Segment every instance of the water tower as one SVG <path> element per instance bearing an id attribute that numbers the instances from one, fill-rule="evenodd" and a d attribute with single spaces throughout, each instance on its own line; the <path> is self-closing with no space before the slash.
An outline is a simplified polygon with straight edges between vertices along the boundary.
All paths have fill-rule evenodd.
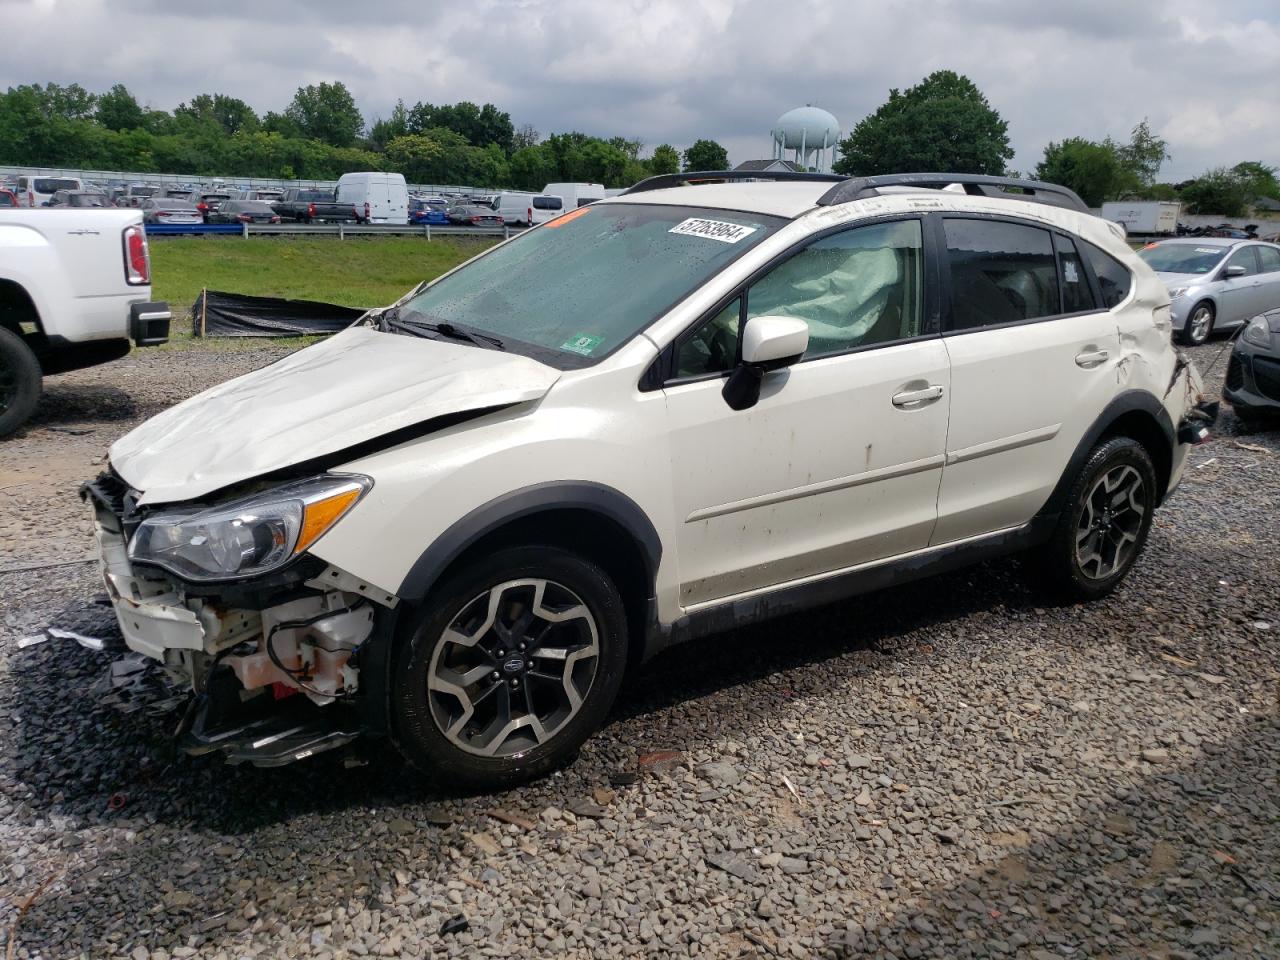
<path id="1" fill-rule="evenodd" d="M 818 172 L 829 171 L 840 136 L 839 122 L 829 111 L 811 105 L 805 105 L 788 111 L 778 118 L 771 132 L 775 159 L 790 159 L 803 169 L 814 167 Z M 809 160 L 816 154 L 815 163 Z M 786 155 L 788 150 L 793 152 L 791 156 Z"/>

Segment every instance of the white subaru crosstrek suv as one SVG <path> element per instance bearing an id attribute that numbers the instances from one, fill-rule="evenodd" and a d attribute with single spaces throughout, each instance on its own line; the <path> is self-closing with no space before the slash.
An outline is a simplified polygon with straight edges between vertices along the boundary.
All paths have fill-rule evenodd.
<path id="1" fill-rule="evenodd" d="M 1105 596 L 1126 576 L 1145 544 L 1154 511 L 1178 483 L 1188 450 L 1214 419 L 1195 371 L 1171 346 L 1168 292 L 1149 268 L 1069 191 L 1048 184 L 958 175 L 908 175 L 868 178 L 710 173 L 653 178 L 618 197 L 573 211 L 493 248 L 326 341 L 177 404 L 111 447 L 111 470 L 84 488 L 95 509 L 105 579 L 127 646 L 158 660 L 194 692 L 181 733 L 184 747 L 263 765 L 290 762 L 368 733 L 389 735 L 407 758 L 452 784 L 491 789 L 541 774 L 568 759 L 606 716 L 627 667 L 676 642 L 1012 551 L 1032 551 L 1042 580 L 1075 599 Z"/>

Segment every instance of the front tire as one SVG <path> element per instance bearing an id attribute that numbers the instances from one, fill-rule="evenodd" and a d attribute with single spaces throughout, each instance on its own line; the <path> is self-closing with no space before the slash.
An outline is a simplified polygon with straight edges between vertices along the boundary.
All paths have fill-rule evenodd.
<path id="1" fill-rule="evenodd" d="M 38 360 L 23 338 L 9 329 L 0 327 L 0 437 L 8 436 L 26 422 L 35 410 L 41 393 L 42 371 Z"/>
<path id="2" fill-rule="evenodd" d="M 627 662 L 627 627 L 622 601 L 614 584 L 596 564 L 560 548 L 530 545 L 503 549 L 465 565 L 434 589 L 394 653 L 391 702 L 396 744 L 409 762 L 449 784 L 482 791 L 503 789 L 546 774 L 568 762 L 603 721 L 616 696 Z"/>
<path id="3" fill-rule="evenodd" d="M 1180 339 L 1188 345 L 1200 345 L 1206 343 L 1212 334 L 1215 320 L 1215 313 L 1213 304 L 1207 301 L 1201 301 L 1192 308 L 1182 331 Z"/>
<path id="4" fill-rule="evenodd" d="M 1034 565 L 1043 586 L 1064 600 L 1083 601 L 1098 599 L 1111 593 L 1124 580 L 1139 556 L 1147 540 L 1156 503 L 1156 475 L 1150 456 L 1142 445 L 1129 437 L 1117 437 L 1095 446 L 1071 486 L 1065 508 L 1049 541 L 1038 550 Z"/>

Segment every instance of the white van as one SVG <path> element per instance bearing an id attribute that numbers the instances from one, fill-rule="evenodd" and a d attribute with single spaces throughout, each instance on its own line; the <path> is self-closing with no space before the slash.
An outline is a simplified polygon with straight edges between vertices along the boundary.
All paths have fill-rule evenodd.
<path id="1" fill-rule="evenodd" d="M 399 173 L 368 172 L 357 172 L 342 175 L 339 179 L 336 194 L 336 202 L 353 205 L 366 223 L 408 224 L 408 192 L 405 178 Z"/>
<path id="2" fill-rule="evenodd" d="M 67 177 L 19 176 L 17 180 L 17 200 L 20 207 L 40 207 L 49 201 L 54 193 L 60 190 L 79 191 L 83 189 L 82 179 Z"/>
<path id="3" fill-rule="evenodd" d="M 566 209 L 575 209 L 606 198 L 603 184 L 589 183 L 548 183 L 542 193 L 562 197 Z"/>
<path id="4" fill-rule="evenodd" d="M 515 225 L 531 225 L 529 219 L 532 200 L 535 195 L 531 192 L 511 191 L 503 191 L 494 196 L 490 204 L 491 208 L 502 215 L 505 223 Z"/>
<path id="5" fill-rule="evenodd" d="M 543 223 L 560 216 L 566 209 L 563 199 L 559 196 L 547 195 L 533 195 L 530 199 L 530 204 L 526 213 L 527 222 L 531 226 Z"/>

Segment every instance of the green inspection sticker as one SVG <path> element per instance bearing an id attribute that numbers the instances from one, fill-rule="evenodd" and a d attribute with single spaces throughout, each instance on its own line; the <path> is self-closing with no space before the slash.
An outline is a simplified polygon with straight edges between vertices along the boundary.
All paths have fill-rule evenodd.
<path id="1" fill-rule="evenodd" d="M 569 351 L 588 357 L 602 341 L 602 336 L 579 334 L 572 337 L 561 345 L 561 349 Z"/>

